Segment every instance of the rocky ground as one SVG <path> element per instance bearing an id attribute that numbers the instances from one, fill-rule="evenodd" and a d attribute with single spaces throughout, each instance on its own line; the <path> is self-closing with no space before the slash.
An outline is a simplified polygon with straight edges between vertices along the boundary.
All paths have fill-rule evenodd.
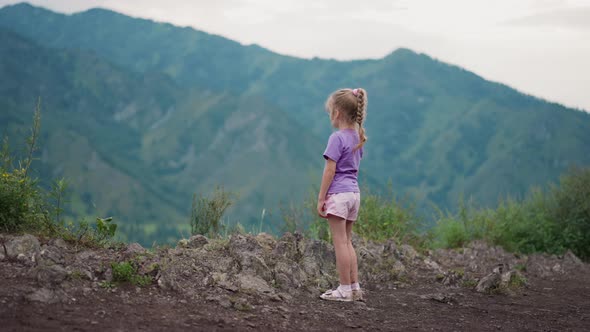
<path id="1" fill-rule="evenodd" d="M 518 256 L 480 242 L 471 243 L 467 248 L 420 253 L 410 246 L 389 242 L 378 244 L 355 239 L 359 257 L 361 281 L 366 293 L 366 302 L 342 303 L 325 302 L 317 298 L 322 291 L 336 285 L 333 249 L 330 245 L 288 233 L 278 239 L 265 235 L 234 235 L 228 240 L 212 240 L 199 236 L 180 241 L 177 247 L 147 250 L 136 244 L 107 249 L 87 249 L 55 239 L 39 239 L 30 235 L 17 236 L 0 235 L 0 328 L 4 331 L 63 330 L 93 331 L 128 330 L 303 330 L 326 331 L 356 330 L 513 331 L 590 331 L 590 267 L 569 252 L 560 257 L 544 255 Z M 122 278 L 113 263 L 128 262 L 136 269 L 131 282 L 116 281 Z"/>

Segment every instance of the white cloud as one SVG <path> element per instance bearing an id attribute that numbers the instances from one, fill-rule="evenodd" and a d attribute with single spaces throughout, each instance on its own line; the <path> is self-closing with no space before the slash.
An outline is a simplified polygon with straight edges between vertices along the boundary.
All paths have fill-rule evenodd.
<path id="1" fill-rule="evenodd" d="M 149 18 L 195 28 L 227 37 L 247 44 L 256 43 L 280 53 L 304 57 L 319 57 L 343 59 L 382 57 L 398 47 L 408 47 L 469 69 L 486 78 L 502 82 L 526 92 L 554 101 L 590 110 L 590 95 L 586 92 L 590 82 L 590 31 L 590 3 L 586 0 L 445 0 L 377 0 L 373 1 L 343 0 L 306 1 L 298 0 L 222 0 L 218 1 L 188 0 L 85 0 L 30 0 L 35 4 L 59 11 L 70 13 L 98 6 L 112 9 L 133 16 Z M 0 0 L 0 6 L 17 1 Z"/>

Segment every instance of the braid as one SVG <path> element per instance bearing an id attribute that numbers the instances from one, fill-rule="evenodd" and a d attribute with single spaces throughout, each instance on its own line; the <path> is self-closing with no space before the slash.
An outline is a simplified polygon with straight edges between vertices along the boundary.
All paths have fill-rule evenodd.
<path id="1" fill-rule="evenodd" d="M 354 115 L 355 120 L 359 127 L 358 132 L 359 130 L 359 143 L 355 149 L 355 150 L 361 148 L 367 140 L 367 139 L 363 125 L 366 116 L 367 100 L 366 91 L 359 87 L 356 91 L 357 107 L 355 117 Z"/>

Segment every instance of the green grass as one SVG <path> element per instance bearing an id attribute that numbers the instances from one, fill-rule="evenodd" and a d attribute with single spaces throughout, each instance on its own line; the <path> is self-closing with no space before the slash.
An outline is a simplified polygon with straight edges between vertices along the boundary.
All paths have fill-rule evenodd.
<path id="1" fill-rule="evenodd" d="M 501 246 L 509 251 L 522 253 L 545 252 L 559 255 L 569 249 L 582 259 L 590 259 L 590 168 L 583 169 L 573 168 L 561 177 L 559 185 L 552 185 L 546 192 L 536 188 L 531 189 L 528 196 L 524 200 L 502 199 L 496 208 L 478 208 L 472 203 L 460 202 L 458 213 L 441 214 L 436 225 L 431 232 L 434 238 L 433 247 L 458 248 L 473 240 L 482 239 L 492 244 Z"/>

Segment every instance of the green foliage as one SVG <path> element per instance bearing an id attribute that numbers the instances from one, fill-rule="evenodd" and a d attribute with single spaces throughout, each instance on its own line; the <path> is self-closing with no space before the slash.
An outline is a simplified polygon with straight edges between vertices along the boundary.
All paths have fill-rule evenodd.
<path id="1" fill-rule="evenodd" d="M 590 168 L 573 168 L 565 175 L 561 177 L 560 186 L 553 189 L 552 193 L 554 198 L 554 207 L 551 212 L 551 216 L 556 222 L 555 229 L 560 230 L 560 242 L 563 243 L 563 249 L 569 248 L 578 256 L 585 259 L 590 259 Z"/>
<path id="2" fill-rule="evenodd" d="M 112 217 L 104 218 L 105 219 L 96 217 L 96 233 L 98 241 L 101 242 L 108 240 L 114 237 L 117 229 L 117 224 L 114 223 Z"/>
<path id="3" fill-rule="evenodd" d="M 461 200 L 459 211 L 454 214 L 449 213 L 439 216 L 437 224 L 432 231 L 435 239 L 434 247 L 458 248 L 475 239 L 482 239 L 511 251 L 524 253 L 541 252 L 560 254 L 569 249 L 581 258 L 586 259 L 590 258 L 590 168 L 582 169 L 574 168 L 561 177 L 560 186 L 552 186 L 547 192 L 534 187 L 523 201 L 518 201 L 510 198 L 501 200 L 496 209 L 476 208 L 473 204 L 465 205 Z"/>
<path id="4" fill-rule="evenodd" d="M 41 230 L 43 225 L 36 219 L 44 217 L 41 211 L 42 203 L 36 182 L 25 176 L 25 169 L 16 169 L 8 172 L 4 169 L 0 169 L 1 174 L 0 183 L 0 229 L 4 232 L 17 232 Z"/>
<path id="5" fill-rule="evenodd" d="M 512 274 L 510 279 L 508 283 L 508 287 L 512 289 L 519 289 L 527 285 L 527 279 L 522 275 L 518 273 L 513 273 L 515 274 Z"/>
<path id="6" fill-rule="evenodd" d="M 61 218 L 63 214 L 64 210 L 64 205 L 70 202 L 66 197 L 66 193 L 68 186 L 68 181 L 64 178 L 52 181 L 50 192 L 48 193 L 51 200 L 53 200 L 53 207 L 52 211 L 55 219 L 54 220 L 57 225 L 63 225 L 63 221 Z"/>
<path id="7" fill-rule="evenodd" d="M 69 202 L 66 196 L 68 184 L 64 178 L 53 181 L 51 188 L 48 193 L 40 186 L 37 180 L 31 177 L 32 162 L 35 158 L 34 154 L 37 149 L 40 127 L 40 102 L 38 102 L 33 118 L 33 124 L 30 136 L 26 139 L 25 159 L 18 162 L 19 167 L 13 167 L 13 159 L 7 139 L 5 137 L 0 154 L 0 231 L 7 232 L 28 232 L 50 236 L 57 236 L 71 242 L 88 246 L 101 246 L 108 243 L 115 235 L 117 225 L 112 222 L 112 217 L 104 219 L 97 218 L 96 227 L 92 228 L 84 219 L 76 225 L 72 222 L 65 223 L 62 218 L 65 204 Z"/>
<path id="8" fill-rule="evenodd" d="M 149 285 L 152 281 L 151 276 L 143 276 L 138 274 L 138 269 L 136 265 L 129 261 L 119 262 L 121 263 L 115 262 L 111 263 L 113 282 L 117 283 L 121 283 L 128 282 L 135 285 L 140 286 L 144 286 Z"/>
<path id="9" fill-rule="evenodd" d="M 353 229 L 355 233 L 364 238 L 376 241 L 382 241 L 388 239 L 393 239 L 399 243 L 403 242 L 421 246 L 423 239 L 419 233 L 420 222 L 411 205 L 397 200 L 390 191 L 390 200 L 365 190 L 361 195 L 361 206 L 358 218 Z M 318 216 L 317 211 L 316 189 L 312 188 L 309 194 L 301 206 L 290 205 L 288 209 L 281 209 L 284 222 L 283 230 L 291 232 L 296 230 L 303 231 L 310 237 L 330 242 L 331 238 L 328 221 Z"/>
<path id="10" fill-rule="evenodd" d="M 212 237 L 220 236 L 223 230 L 221 221 L 223 216 L 226 211 L 233 203 L 234 194 L 230 192 L 226 192 L 222 187 L 217 187 L 210 197 L 200 195 L 198 199 L 195 193 L 193 197 L 190 221 L 191 231 L 192 235 L 200 234 Z"/>
<path id="11" fill-rule="evenodd" d="M 104 280 L 106 281 L 101 281 L 99 284 L 100 287 L 108 290 L 111 289 L 115 288 L 115 286 L 113 282 L 111 282 Z"/>
<path id="12" fill-rule="evenodd" d="M 461 285 L 466 288 L 475 288 L 477 286 L 478 282 L 476 280 L 472 279 L 467 279 L 462 281 Z"/>
<path id="13" fill-rule="evenodd" d="M 18 167 L 13 167 L 13 158 L 10 153 L 10 149 L 7 136 L 4 138 L 2 150 L 0 152 L 0 159 L 2 163 L 0 166 L 0 230 L 6 232 L 39 231 L 44 231 L 51 226 L 47 221 L 47 216 L 44 210 L 44 203 L 42 199 L 41 190 L 37 184 L 37 180 L 30 177 L 29 175 L 31 164 L 34 158 L 34 153 L 37 149 L 37 143 L 40 127 L 40 101 L 36 107 L 33 119 L 33 126 L 31 129 L 31 134 L 26 140 L 26 157 L 22 160 L 18 161 Z"/>
<path id="14" fill-rule="evenodd" d="M 463 198 L 459 202 L 458 212 L 454 214 L 447 212 L 444 214 L 438 209 L 439 216 L 433 231 L 436 235 L 434 246 L 437 247 L 458 248 L 464 246 L 469 242 L 476 239 L 481 239 L 488 234 L 489 226 L 488 210 L 484 209 L 480 210 L 476 209 L 472 201 L 466 203 Z"/>
<path id="15" fill-rule="evenodd" d="M 388 239 L 393 239 L 399 243 L 415 242 L 413 241 L 418 238 L 418 231 L 420 224 L 412 206 L 397 200 L 390 191 L 391 199 L 387 199 L 382 196 L 374 194 L 367 191 L 361 195 L 361 207 L 358 218 L 354 230 L 361 236 L 365 238 L 377 241 L 382 241 Z"/>

